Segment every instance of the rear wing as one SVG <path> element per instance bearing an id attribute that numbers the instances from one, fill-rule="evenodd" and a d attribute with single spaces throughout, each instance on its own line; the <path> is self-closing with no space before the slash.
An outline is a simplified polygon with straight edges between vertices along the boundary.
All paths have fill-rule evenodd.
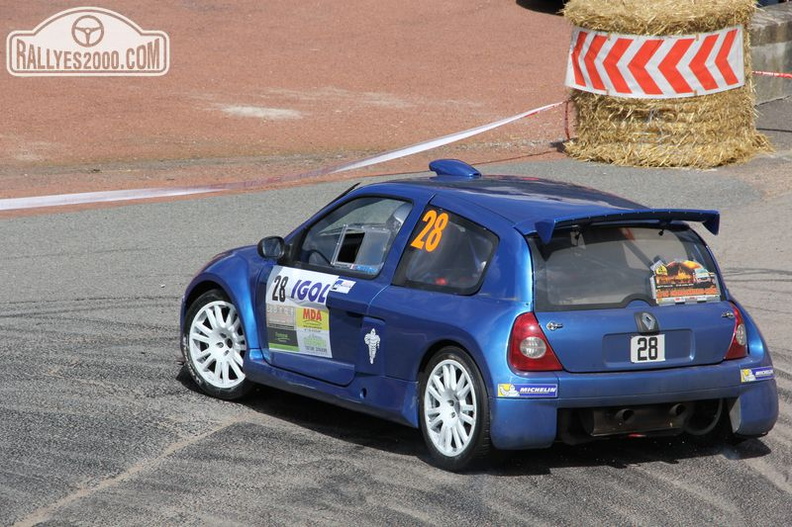
<path id="1" fill-rule="evenodd" d="M 702 223 L 705 228 L 714 235 L 718 235 L 720 217 L 719 212 L 714 210 L 676 209 L 644 209 L 639 210 L 616 212 L 601 214 L 563 217 L 536 221 L 527 221 L 519 223 L 514 227 L 523 235 L 537 233 L 541 241 L 546 245 L 551 240 L 554 232 L 559 229 L 577 226 L 581 227 L 595 224 L 618 223 L 624 223 L 636 221 L 656 221 L 663 225 L 678 221 L 684 221 Z"/>

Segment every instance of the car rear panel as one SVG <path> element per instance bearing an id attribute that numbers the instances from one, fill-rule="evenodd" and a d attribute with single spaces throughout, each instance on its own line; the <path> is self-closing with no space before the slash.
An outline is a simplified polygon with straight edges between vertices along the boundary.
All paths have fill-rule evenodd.
<path id="1" fill-rule="evenodd" d="M 534 269 L 535 315 L 564 369 L 576 373 L 631 371 L 707 365 L 720 363 L 728 351 L 735 329 L 734 307 L 725 300 L 717 267 L 703 241 L 688 226 L 646 222 L 635 224 L 582 225 L 554 231 L 548 239 L 528 238 Z"/>
<path id="2" fill-rule="evenodd" d="M 643 302 L 638 301 L 625 308 L 536 313 L 537 319 L 542 327 L 549 342 L 566 371 L 578 373 L 656 369 L 714 364 L 721 362 L 729 347 L 734 329 L 734 320 L 730 318 L 731 306 L 728 302 L 714 302 L 697 304 L 651 307 Z M 650 313 L 657 320 L 657 330 L 647 335 L 652 336 L 662 335 L 664 339 L 664 360 L 633 362 L 631 355 L 631 339 L 642 335 L 635 316 Z"/>

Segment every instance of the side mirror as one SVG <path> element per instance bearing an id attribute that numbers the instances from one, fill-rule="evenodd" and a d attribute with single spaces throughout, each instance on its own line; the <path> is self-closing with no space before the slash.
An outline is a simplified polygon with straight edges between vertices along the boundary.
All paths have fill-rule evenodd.
<path id="1" fill-rule="evenodd" d="M 284 239 L 279 236 L 271 236 L 262 239 L 257 246 L 259 255 L 267 259 L 280 260 L 284 255 L 286 251 L 286 245 Z"/>

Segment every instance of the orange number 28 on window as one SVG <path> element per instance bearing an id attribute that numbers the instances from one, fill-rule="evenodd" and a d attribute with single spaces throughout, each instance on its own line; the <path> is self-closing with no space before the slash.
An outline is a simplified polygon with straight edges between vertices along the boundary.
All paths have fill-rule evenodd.
<path id="1" fill-rule="evenodd" d="M 425 224 L 423 228 L 410 244 L 414 248 L 431 252 L 435 250 L 441 241 L 444 229 L 447 227 L 449 219 L 448 214 L 444 212 L 438 214 L 436 210 L 430 209 L 423 215 L 422 220 Z"/>

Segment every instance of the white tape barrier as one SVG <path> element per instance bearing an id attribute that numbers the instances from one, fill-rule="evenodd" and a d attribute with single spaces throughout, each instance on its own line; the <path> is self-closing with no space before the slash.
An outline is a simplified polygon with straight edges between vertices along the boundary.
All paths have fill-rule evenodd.
<path id="1" fill-rule="evenodd" d="M 792 74 L 788 73 L 769 72 L 765 71 L 754 71 L 753 74 L 759 76 L 763 76 L 781 78 L 785 78 L 792 79 Z"/>
<path id="2" fill-rule="evenodd" d="M 251 190 L 275 183 L 312 178 L 371 166 L 429 150 L 468 138 L 562 105 L 565 101 L 547 105 L 487 124 L 363 159 L 299 174 L 257 179 L 248 181 L 189 187 L 165 188 L 151 188 L 128 190 L 106 191 L 0 199 L 0 211 L 5 211 L 126 201 L 205 194 L 233 190 Z"/>
<path id="3" fill-rule="evenodd" d="M 89 204 L 108 202 L 117 202 L 156 198 L 173 197 L 215 192 L 219 190 L 206 187 L 194 187 L 190 188 L 155 188 L 131 190 L 107 191 L 80 193 L 13 198 L 0 199 L 0 211 L 6 211 L 39 208 Z"/>

